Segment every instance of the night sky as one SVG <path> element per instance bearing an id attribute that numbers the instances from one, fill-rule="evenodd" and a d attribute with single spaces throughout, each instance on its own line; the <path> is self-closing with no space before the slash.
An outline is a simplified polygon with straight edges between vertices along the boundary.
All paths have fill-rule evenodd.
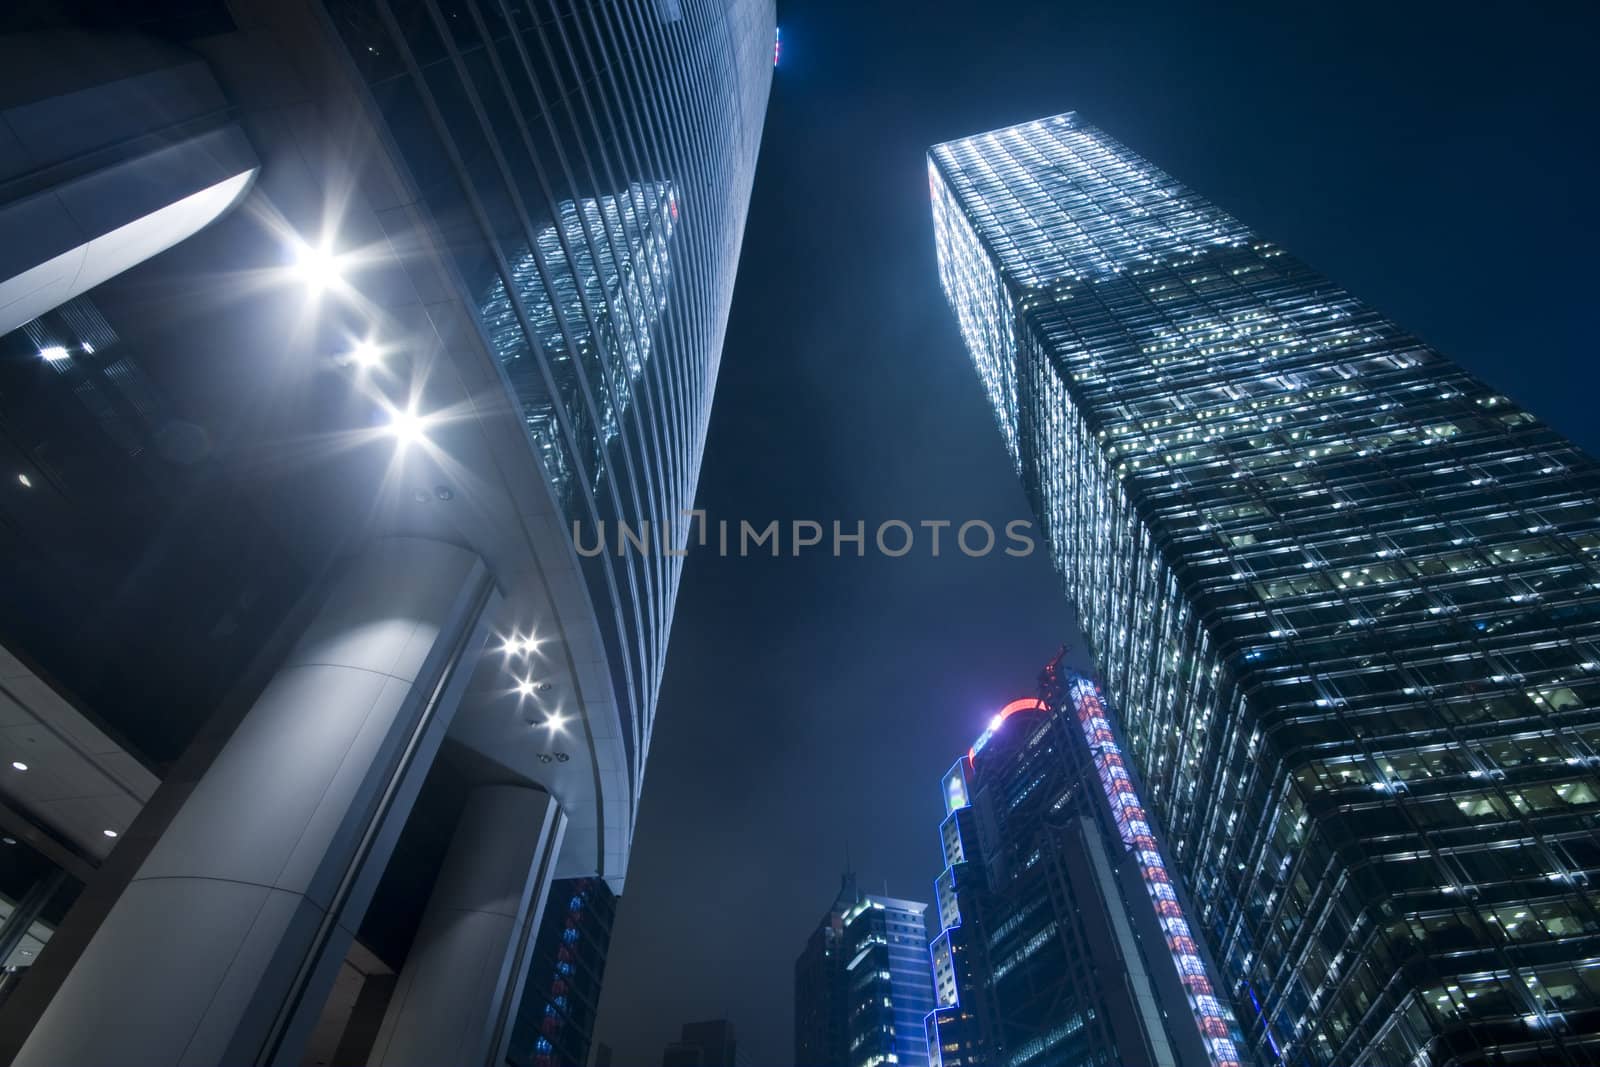
<path id="1" fill-rule="evenodd" d="M 714 520 L 906 521 L 1027 518 L 1029 514 L 937 283 L 923 154 L 932 143 L 1072 109 L 1237 215 L 1596 452 L 1594 341 L 1597 29 L 1581 6 L 1274 5 L 1138 8 L 1126 4 L 815 1 L 780 6 L 785 56 L 775 79 L 698 497 Z M 1036 672 L 1070 633 L 1070 613 L 1044 557 L 969 559 L 947 549 L 940 557 L 835 559 L 816 548 L 797 558 L 690 556 L 684 573 L 626 889 L 611 951 L 599 1033 L 623 1067 L 653 1066 L 683 1020 L 730 1017 L 751 1067 L 791 1063 L 792 962 L 835 892 L 847 849 L 864 888 L 929 901 L 938 868 L 939 779 L 1002 702 L 1032 692 Z"/>

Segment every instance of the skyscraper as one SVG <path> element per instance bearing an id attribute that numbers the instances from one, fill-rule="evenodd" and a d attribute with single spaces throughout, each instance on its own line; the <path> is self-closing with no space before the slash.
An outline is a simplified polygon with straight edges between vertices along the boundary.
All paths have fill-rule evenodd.
<path id="1" fill-rule="evenodd" d="M 588 1067 L 617 901 L 603 878 L 562 879 L 551 884 L 548 901 L 535 943 L 524 996 L 514 1024 L 508 1060 L 513 1067 Z"/>
<path id="2" fill-rule="evenodd" d="M 1600 468 L 1560 435 L 1232 217 L 1072 114 L 937 145 L 928 166 L 942 282 L 1062 580 L 1079 613 L 1135 764 L 1238 1012 L 1252 1059 L 1303 1064 L 1578 1063 L 1600 1051 L 1600 918 L 1591 886 L 1600 874 L 1592 823 L 1600 798 Z"/>
<path id="3" fill-rule="evenodd" d="M 885 1063 L 921 1065 L 928 1063 L 922 1019 L 934 1004 L 927 962 L 927 904 L 859 892 L 853 873 L 844 874 L 836 900 L 812 934 L 794 967 L 795 1015 L 795 1063 L 800 1067 L 873 1067 Z"/>
<path id="4" fill-rule="evenodd" d="M 772 72 L 772 0 L 630 0 L 594 5 L 486 0 L 201 0 L 163 5 L 41 0 L 7 13 L 0 208 L 0 664 L 7 729 L 0 739 L 0 946 L 25 966 L 4 981 L 0 1058 L 15 1063 L 504 1062 L 520 1005 L 582 1027 L 559 950 L 528 975 L 551 881 L 589 879 L 575 932 L 623 882 Z M 581 554 L 578 545 L 621 521 L 650 540 L 649 552 Z M 520 1059 L 567 1056 L 541 1019 Z"/>
<path id="5" fill-rule="evenodd" d="M 1121 750 L 1111 713 L 1093 680 L 1064 668 L 1059 657 L 1041 676 L 1040 696 L 1007 703 L 941 782 L 946 814 L 940 833 L 946 865 L 935 886 L 941 931 L 931 946 L 937 1005 L 925 1022 L 934 1067 L 984 1067 L 991 1064 L 1120 1063 L 1168 1067 L 1193 1064 L 1238 1067 L 1238 1025 L 1212 983 L 1214 968 L 1205 958 Z"/>
<path id="6" fill-rule="evenodd" d="M 853 873 L 847 872 L 842 876 L 839 893 L 810 936 L 804 949 L 794 964 L 794 1063 L 800 1067 L 825 1067 L 847 1063 L 848 1047 L 843 948 L 843 917 L 861 897 Z"/>
<path id="7" fill-rule="evenodd" d="M 933 1005 L 932 985 L 928 968 L 926 910 L 924 903 L 865 893 L 844 915 L 841 935 L 847 1067 L 878 1067 L 884 1063 L 926 1067 L 928 1056 L 923 1020 Z"/>

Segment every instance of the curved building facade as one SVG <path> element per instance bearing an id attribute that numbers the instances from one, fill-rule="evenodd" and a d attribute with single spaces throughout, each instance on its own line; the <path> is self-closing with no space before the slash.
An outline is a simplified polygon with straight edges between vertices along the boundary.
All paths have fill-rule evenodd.
<path id="1" fill-rule="evenodd" d="M 692 507 L 772 69 L 773 3 L 647 1 L 599 4 L 330 0 L 325 8 L 415 186 L 517 407 L 572 546 L 595 614 L 620 723 L 632 804 L 638 795 L 684 550 L 693 536 Z"/>
<path id="2" fill-rule="evenodd" d="M 697 538 L 692 507 L 773 68 L 772 0 L 290 0 L 197 0 L 176 6 L 41 2 L 8 19 L 0 113 L 18 139 L 0 183 L 0 309 L 13 316 L 0 340 L 0 585 L 0 683 L 7 717 L 0 740 L 0 898 L 0 1057 L 19 1064 L 217 1062 L 562 1063 L 566 1044 L 545 1029 L 570 997 L 558 961 L 527 978 L 551 881 L 588 878 L 622 890 L 684 552 Z"/>

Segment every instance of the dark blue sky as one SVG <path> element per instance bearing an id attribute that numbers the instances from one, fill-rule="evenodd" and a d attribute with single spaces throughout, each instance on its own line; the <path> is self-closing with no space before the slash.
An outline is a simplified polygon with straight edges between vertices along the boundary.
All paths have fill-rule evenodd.
<path id="1" fill-rule="evenodd" d="M 1072 109 L 1286 247 L 1594 451 L 1600 444 L 1594 335 L 1597 35 L 1595 16 L 1575 5 L 1203 5 L 815 1 L 780 5 L 786 57 L 775 81 L 698 498 L 714 519 L 856 521 L 984 518 L 996 525 L 1028 514 L 937 283 L 923 159 L 930 143 Z M 1069 632 L 1069 613 L 1044 558 L 835 559 L 814 551 L 797 559 L 690 557 L 685 570 L 626 891 L 615 932 L 600 1030 L 623 1067 L 654 1065 L 681 1021 L 724 1014 L 735 1022 L 752 1067 L 791 1062 L 791 962 L 834 893 L 847 845 L 864 887 L 927 900 L 938 869 L 939 776 L 971 742 L 994 707 L 1031 690 L 1035 673 Z"/>

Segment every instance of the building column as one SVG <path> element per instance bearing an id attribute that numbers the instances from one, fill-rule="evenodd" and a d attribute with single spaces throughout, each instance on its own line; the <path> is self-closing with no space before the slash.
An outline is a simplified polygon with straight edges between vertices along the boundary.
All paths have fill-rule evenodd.
<path id="1" fill-rule="evenodd" d="M 566 823 L 566 816 L 552 796 L 531 786 L 497 785 L 479 787 L 470 795 L 370 1057 L 371 1067 L 492 1067 L 503 1064 Z"/>
<path id="2" fill-rule="evenodd" d="M 470 675 L 496 593 L 483 562 L 466 549 L 427 539 L 395 538 L 376 541 L 349 564 L 301 638 L 184 803 L 99 928 L 14 1060 L 17 1067 L 89 1067 L 296 1063 Z"/>

